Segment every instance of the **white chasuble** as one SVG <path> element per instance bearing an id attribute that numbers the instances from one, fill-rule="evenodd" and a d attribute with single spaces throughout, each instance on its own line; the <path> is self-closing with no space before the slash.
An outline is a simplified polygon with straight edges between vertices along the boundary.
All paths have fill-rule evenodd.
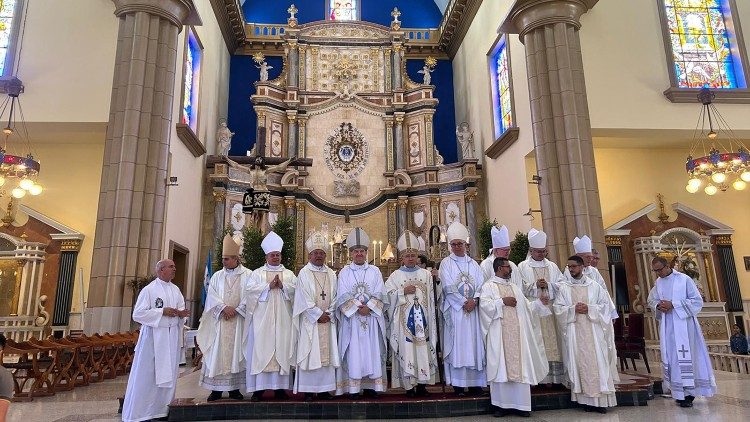
<path id="1" fill-rule="evenodd" d="M 366 389 L 385 392 L 387 385 L 385 365 L 387 354 L 383 284 L 383 277 L 378 267 L 367 264 L 359 265 L 352 263 L 340 270 L 338 280 L 336 306 L 339 323 L 338 346 L 342 364 L 337 376 L 337 394 L 349 393 L 354 394 Z M 357 312 L 360 307 L 368 307 L 371 313 L 365 317 Z"/>
<path id="2" fill-rule="evenodd" d="M 247 338 L 245 334 L 245 313 L 247 286 L 251 283 L 251 271 L 240 265 L 233 269 L 224 269 L 215 273 L 210 279 L 205 309 L 201 319 L 198 331 L 197 340 L 203 354 L 203 364 L 200 385 L 214 391 L 229 391 L 243 388 L 246 382 L 245 375 L 246 363 L 245 358 L 246 342 Z M 226 320 L 221 313 L 227 305 L 233 308 L 238 312 L 234 318 Z"/>
<path id="3" fill-rule="evenodd" d="M 337 288 L 336 274 L 326 265 L 319 267 L 309 263 L 299 271 L 295 294 L 292 317 L 293 328 L 292 357 L 296 370 L 294 385 L 294 392 L 328 392 L 336 389 L 336 378 L 335 369 L 340 366 L 336 328 L 338 323 L 335 317 L 335 308 Z M 327 323 L 318 323 L 318 319 L 322 316 L 324 312 L 330 313 L 331 321 Z"/>
<path id="4" fill-rule="evenodd" d="M 248 288 L 246 303 L 246 319 L 248 323 L 246 356 L 247 362 L 247 391 L 251 392 L 269 389 L 291 389 L 291 370 L 294 364 L 291 360 L 292 320 L 292 306 L 297 280 L 296 276 L 282 265 L 275 267 L 266 265 L 252 272 L 252 281 Z M 271 289 L 270 284 L 278 276 L 284 286 L 280 289 Z"/>
<path id="5" fill-rule="evenodd" d="M 686 395 L 712 397 L 716 391 L 716 382 L 704 338 L 697 317 L 703 306 L 703 300 L 693 280 L 685 274 L 673 270 L 669 276 L 658 278 L 648 297 L 648 304 L 653 309 L 655 317 L 659 323 L 659 334 L 664 383 L 665 387 L 670 390 L 673 398 L 683 400 Z M 660 300 L 667 300 L 672 302 L 673 307 L 671 311 L 664 313 L 656 309 Z"/>
<path id="6" fill-rule="evenodd" d="M 583 275 L 578 281 L 572 277 L 559 285 L 558 297 L 553 306 L 560 328 L 560 332 L 563 337 L 563 352 L 566 369 L 568 373 L 572 400 L 583 404 L 600 407 L 610 407 L 616 405 L 614 381 L 611 371 L 609 346 L 606 337 L 606 331 L 611 322 L 611 301 L 606 291 L 597 283 Z M 577 303 L 587 304 L 588 311 L 585 315 L 574 312 Z"/>
<path id="7" fill-rule="evenodd" d="M 469 256 L 459 257 L 453 254 L 442 260 L 440 266 L 440 278 L 443 288 L 440 308 L 442 312 L 444 328 L 442 343 L 443 347 L 446 382 L 456 387 L 486 386 L 485 361 L 485 354 L 478 313 L 478 307 L 470 312 L 465 312 L 463 306 L 469 300 L 478 299 L 484 282 L 484 274 L 479 265 Z"/>
<path id="8" fill-rule="evenodd" d="M 124 422 L 133 422 L 165 417 L 168 413 L 168 405 L 174 398 L 179 365 L 180 343 L 184 318 L 163 316 L 163 308 L 185 309 L 184 299 L 178 287 L 172 283 L 163 281 L 157 278 L 146 286 L 140 293 L 133 309 L 133 320 L 141 325 L 140 332 L 135 349 L 135 355 L 129 376 L 123 405 L 122 418 Z"/>
<path id="9" fill-rule="evenodd" d="M 385 285 L 388 302 L 389 328 L 392 366 L 391 385 L 394 388 L 402 387 L 407 390 L 419 384 L 434 384 L 436 379 L 437 365 L 436 345 L 437 347 L 436 318 L 432 276 L 430 272 L 418 267 L 402 267 L 390 275 Z M 404 294 L 404 288 L 410 286 L 416 286 L 415 294 Z"/>

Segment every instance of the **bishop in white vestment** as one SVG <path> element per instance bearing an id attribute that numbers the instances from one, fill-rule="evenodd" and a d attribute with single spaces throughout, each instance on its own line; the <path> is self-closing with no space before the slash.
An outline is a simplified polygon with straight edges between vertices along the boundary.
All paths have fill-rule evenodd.
<path id="1" fill-rule="evenodd" d="M 418 238 L 409 231 L 405 231 L 397 241 L 397 248 L 400 254 L 402 266 L 391 274 L 385 284 L 385 289 L 388 299 L 389 333 L 392 366 L 391 387 L 396 388 L 401 387 L 405 389 L 408 397 L 421 397 L 429 395 L 425 386 L 435 384 L 438 365 L 436 350 L 437 342 L 434 286 L 432 274 L 418 265 L 420 259 L 418 253 Z"/>
<path id="2" fill-rule="evenodd" d="M 648 303 L 653 310 L 656 319 L 659 323 L 659 333 L 661 357 L 663 368 L 664 388 L 669 391 L 681 407 L 691 407 L 696 396 L 712 397 L 716 391 L 716 382 L 704 338 L 697 317 L 703 306 L 703 300 L 693 280 L 685 274 L 673 270 L 664 258 L 658 256 L 652 260 L 652 269 L 659 276 L 649 294 Z"/>
<path id="3" fill-rule="evenodd" d="M 500 257 L 508 259 L 511 252 L 509 233 L 508 228 L 504 225 L 498 228 L 494 225 L 491 229 L 492 248 L 488 256 L 481 262 L 480 266 L 483 272 L 485 281 L 490 279 L 495 276 L 493 265 L 494 259 Z M 511 282 L 515 284 L 523 290 L 523 282 L 520 273 L 516 264 L 511 261 L 510 263 L 512 271 L 511 278 Z"/>
<path id="4" fill-rule="evenodd" d="M 548 365 L 540 329 L 534 322 L 535 316 L 552 314 L 546 305 L 550 302 L 548 298 L 536 299 L 532 302 L 527 300 L 522 290 L 511 281 L 511 267 L 507 258 L 497 258 L 493 264 L 497 274 L 483 284 L 481 293 L 479 313 L 487 352 L 487 376 L 490 386 L 492 405 L 496 407 L 495 416 L 504 416 L 512 412 L 528 418 L 531 410 L 531 395 L 530 386 L 538 384 L 548 373 Z"/>
<path id="5" fill-rule="evenodd" d="M 316 231 L 311 234 L 306 243 L 309 263 L 299 271 L 295 295 L 292 318 L 293 326 L 292 359 L 296 368 L 294 387 L 294 393 L 305 392 L 305 400 L 313 400 L 313 393 L 318 393 L 318 399 L 332 399 L 330 392 L 336 390 L 336 371 L 340 366 L 337 336 L 337 322 L 335 318 L 335 309 L 337 286 L 337 276 L 326 264 L 326 250 L 329 246 L 327 238 L 323 233 Z"/>
<path id="6" fill-rule="evenodd" d="M 383 277 L 379 268 L 367 263 L 369 236 L 362 228 L 356 227 L 347 235 L 346 242 L 353 261 L 339 272 L 338 278 L 336 306 L 339 323 L 339 334 L 338 338 L 339 354 L 342 359 L 341 369 L 337 373 L 337 394 L 349 393 L 354 400 L 363 392 L 366 397 L 374 397 L 387 389 L 386 363 L 387 351 Z"/>
<path id="7" fill-rule="evenodd" d="M 245 352 L 246 348 L 245 321 L 246 292 L 251 280 L 251 271 L 240 264 L 239 246 L 230 235 L 226 235 L 223 244 L 223 269 L 213 274 L 210 280 L 205 307 L 198 329 L 197 342 L 203 354 L 203 363 L 199 385 L 212 391 L 208 398 L 208 402 L 220 399 L 223 391 L 228 391 L 230 399 L 241 400 L 245 397 L 239 392 L 246 387 L 246 369 Z"/>
<path id="8" fill-rule="evenodd" d="M 185 319 L 190 313 L 185 308 L 184 298 L 178 287 L 171 283 L 177 270 L 172 260 L 162 260 L 157 263 L 156 272 L 158 277 L 141 290 L 133 310 L 133 319 L 141 325 L 139 337 L 135 348 L 135 354 L 127 385 L 121 418 L 125 422 L 135 422 L 165 417 L 168 415 L 168 405 L 174 398 L 180 358 L 180 350 L 179 341 Z"/>
<path id="9" fill-rule="evenodd" d="M 571 400 L 580 403 L 585 410 L 606 413 L 606 407 L 616 406 L 615 381 L 610 370 L 610 360 L 606 334 L 607 327 L 611 324 L 611 301 L 606 291 L 600 285 L 583 274 L 583 259 L 576 254 L 568 259 L 567 265 L 571 275 L 564 282 L 559 284 L 558 294 L 553 306 L 560 328 L 560 333 L 563 337 L 563 358 L 568 375 L 571 392 Z"/>
<path id="10" fill-rule="evenodd" d="M 468 231 L 460 222 L 453 222 L 447 230 L 447 238 L 452 253 L 440 262 L 440 278 L 443 290 L 440 307 L 442 311 L 444 331 L 442 341 L 446 383 L 454 387 L 456 395 L 461 396 L 465 395 L 465 388 L 470 386 L 469 393 L 473 395 L 482 394 L 482 387 L 487 385 L 485 370 L 485 349 L 477 309 L 482 285 L 484 281 L 484 274 L 476 261 L 467 255 L 466 250 Z"/>
<path id="11" fill-rule="evenodd" d="M 564 281 L 564 277 L 556 264 L 546 258 L 547 251 L 546 246 L 547 235 L 543 232 L 532 228 L 528 233 L 529 245 L 529 256 L 517 266 L 523 282 L 525 295 L 531 300 L 545 298 L 549 300 L 548 307 L 551 313 L 539 317 L 539 325 L 549 366 L 549 372 L 541 383 L 548 384 L 563 384 L 565 373 L 563 364 L 561 338 L 558 332 L 558 325 L 552 309 L 559 283 Z"/>
<path id="12" fill-rule="evenodd" d="M 296 276 L 281 263 L 284 241 L 272 230 L 263 239 L 261 247 L 266 255 L 266 264 L 253 271 L 246 298 L 247 341 L 246 358 L 247 365 L 246 378 L 246 387 L 248 392 L 252 392 L 251 401 L 259 401 L 266 389 L 275 390 L 274 395 L 275 399 L 284 399 L 288 397 L 285 391 L 292 389 L 292 371 L 293 363 L 291 359 L 292 321 L 292 306 L 297 280 Z"/>

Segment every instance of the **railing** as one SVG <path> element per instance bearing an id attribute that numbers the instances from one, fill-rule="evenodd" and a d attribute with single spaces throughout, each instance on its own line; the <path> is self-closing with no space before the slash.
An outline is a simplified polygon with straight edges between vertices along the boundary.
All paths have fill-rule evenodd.
<path id="1" fill-rule="evenodd" d="M 740 355 L 732 354 L 728 345 L 707 345 L 708 351 L 713 370 L 744 374 L 750 374 L 750 355 Z M 657 362 L 661 362 L 661 355 L 659 345 L 647 345 L 647 352 L 649 359 Z"/>
<path id="2" fill-rule="evenodd" d="M 438 29 L 426 29 L 406 28 L 402 28 L 405 37 L 408 41 L 408 44 L 438 44 L 440 37 L 440 33 Z"/>
<path id="3" fill-rule="evenodd" d="M 287 29 L 287 25 L 277 24 L 261 24 L 249 23 L 245 25 L 246 37 L 251 41 L 258 41 L 281 40 Z"/>
<path id="4" fill-rule="evenodd" d="M 31 316 L 16 316 L 12 317 L 0 317 L 0 330 L 7 338 L 17 342 L 25 341 L 32 337 L 41 338 L 43 337 L 45 326 L 37 326 L 35 322 L 37 317 Z"/>

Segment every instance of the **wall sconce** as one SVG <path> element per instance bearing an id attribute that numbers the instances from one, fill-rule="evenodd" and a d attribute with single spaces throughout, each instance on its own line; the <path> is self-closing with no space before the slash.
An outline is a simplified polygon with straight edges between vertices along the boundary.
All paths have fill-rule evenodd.
<path id="1" fill-rule="evenodd" d="M 533 222 L 534 218 L 533 213 L 537 213 L 541 214 L 542 210 L 540 209 L 535 209 L 529 208 L 528 212 L 521 215 L 530 217 L 530 221 L 531 219 Z"/>
<path id="2" fill-rule="evenodd" d="M 532 178 L 532 180 L 527 183 L 530 184 L 540 185 L 542 180 L 541 176 L 537 175 L 533 175 Z"/>
<path id="3" fill-rule="evenodd" d="M 177 183 L 178 178 L 175 176 L 170 176 L 167 181 L 166 186 L 178 186 L 178 181 Z"/>

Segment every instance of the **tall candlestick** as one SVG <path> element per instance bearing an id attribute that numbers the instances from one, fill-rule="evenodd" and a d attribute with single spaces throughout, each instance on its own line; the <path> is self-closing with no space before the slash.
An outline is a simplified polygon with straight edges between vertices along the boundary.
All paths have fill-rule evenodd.
<path id="1" fill-rule="evenodd" d="M 334 259 L 333 246 L 333 242 L 329 242 L 331 257 L 331 265 L 333 268 L 334 264 Z"/>
<path id="2" fill-rule="evenodd" d="M 382 241 L 378 241 L 379 247 L 379 252 L 380 262 L 382 265 Z"/>

